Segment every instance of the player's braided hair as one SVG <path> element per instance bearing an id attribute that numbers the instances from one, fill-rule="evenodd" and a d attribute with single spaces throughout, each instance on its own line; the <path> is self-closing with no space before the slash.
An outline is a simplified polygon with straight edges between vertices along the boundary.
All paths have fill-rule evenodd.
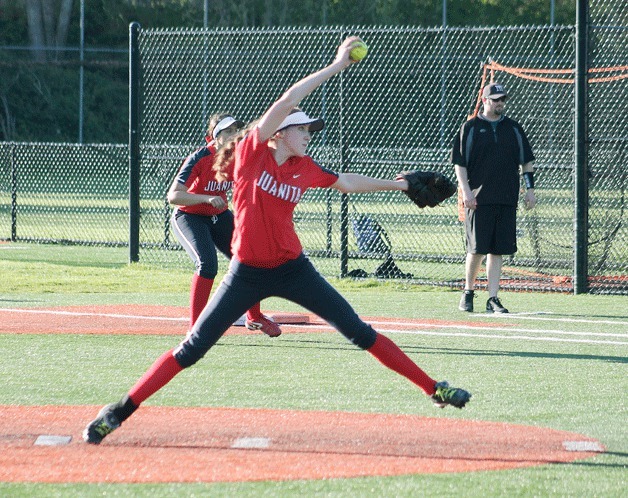
<path id="1" fill-rule="evenodd" d="M 236 146 L 246 135 L 250 131 L 257 125 L 258 121 L 257 120 L 250 123 L 224 143 L 224 145 L 217 150 L 216 157 L 213 167 L 213 170 L 217 172 L 216 178 L 220 181 L 227 181 L 229 176 L 229 166 L 233 158 Z"/>

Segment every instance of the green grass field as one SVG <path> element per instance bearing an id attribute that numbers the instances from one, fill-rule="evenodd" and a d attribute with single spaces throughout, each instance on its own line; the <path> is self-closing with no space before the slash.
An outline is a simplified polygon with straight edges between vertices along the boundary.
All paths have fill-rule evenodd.
<path id="1" fill-rule="evenodd" d="M 133 496 L 152 497 L 191 496 L 297 496 L 396 497 L 438 496 L 509 497 L 579 496 L 620 497 L 628 490 L 628 441 L 626 397 L 628 390 L 628 308 L 625 296 L 606 296 L 523 293 L 501 293 L 502 300 L 513 312 L 528 313 L 519 317 L 493 317 L 482 313 L 464 314 L 457 311 L 459 292 L 388 282 L 332 281 L 362 315 L 471 321 L 475 325 L 502 320 L 515 320 L 517 331 L 483 334 L 463 327 L 432 335 L 390 334 L 391 338 L 430 374 L 469 389 L 475 395 L 465 410 L 438 410 L 408 381 L 380 366 L 337 334 L 287 334 L 270 344 L 265 336 L 226 336 L 217 344 L 210 357 L 176 379 L 147 401 L 146 405 L 256 407 L 287 409 L 411 414 L 523 424 L 575 432 L 598 439 L 608 451 L 588 460 L 515 470 L 332 480 L 209 484 L 115 485 L 0 483 L 0 496 L 19 497 Z M 0 404 L 33 405 L 98 405 L 118 399 L 159 354 L 179 341 L 181 336 L 16 335 L 4 333 L 0 324 Z M 1 308 L 140 303 L 186 306 L 191 271 L 158 269 L 126 263 L 126 249 L 1 244 L 0 248 Z M 292 303 L 273 299 L 263 302 L 263 309 L 299 311 Z M 475 305 L 481 309 L 486 297 L 482 292 Z"/>

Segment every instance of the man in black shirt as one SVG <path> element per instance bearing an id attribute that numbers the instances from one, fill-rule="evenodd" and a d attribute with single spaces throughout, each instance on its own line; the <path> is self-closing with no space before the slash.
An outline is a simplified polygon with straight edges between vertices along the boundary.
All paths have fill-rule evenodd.
<path id="1" fill-rule="evenodd" d="M 463 311 L 472 312 L 475 282 L 485 255 L 489 297 L 485 310 L 490 313 L 508 313 L 497 296 L 504 254 L 513 254 L 517 251 L 516 238 L 516 212 L 520 188 L 520 171 L 526 184 L 525 207 L 532 210 L 536 203 L 534 188 L 533 166 L 534 156 L 527 138 L 521 125 L 503 114 L 508 96 L 504 87 L 498 83 L 492 83 L 484 87 L 482 95 L 483 112 L 463 124 L 453 141 L 452 158 L 458 182 L 461 189 L 465 212 L 466 245 L 465 288 L 458 308 Z"/>

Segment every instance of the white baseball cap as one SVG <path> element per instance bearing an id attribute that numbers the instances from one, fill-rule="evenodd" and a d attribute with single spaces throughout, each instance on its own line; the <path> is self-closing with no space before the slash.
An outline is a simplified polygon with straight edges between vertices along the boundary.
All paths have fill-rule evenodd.
<path id="1" fill-rule="evenodd" d="M 300 125 L 304 125 L 309 124 L 309 131 L 313 132 L 320 131 L 324 126 L 324 121 L 319 118 L 311 118 L 304 112 L 300 110 L 296 110 L 287 116 L 278 127 L 277 132 L 282 130 L 290 126 Z"/>
<path id="2" fill-rule="evenodd" d="M 219 133 L 224 130 L 230 127 L 231 125 L 236 124 L 239 129 L 245 125 L 242 121 L 237 120 L 231 116 L 227 116 L 219 121 L 215 126 L 212 132 L 212 138 L 215 140 Z"/>

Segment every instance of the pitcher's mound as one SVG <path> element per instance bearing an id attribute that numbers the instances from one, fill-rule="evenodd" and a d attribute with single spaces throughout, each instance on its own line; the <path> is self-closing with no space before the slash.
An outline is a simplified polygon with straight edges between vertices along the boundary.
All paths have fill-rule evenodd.
<path id="1" fill-rule="evenodd" d="M 429 418 L 407 415 L 222 408 L 189 408 L 144 406 L 99 446 L 88 445 L 81 440 L 82 429 L 98 412 L 100 406 L 0 406 L 0 482 L 109 482 L 113 483 L 246 481 L 341 478 L 504 469 L 573 461 L 590 457 L 605 450 L 597 441 L 577 434 L 544 428 L 446 418 Z"/>

